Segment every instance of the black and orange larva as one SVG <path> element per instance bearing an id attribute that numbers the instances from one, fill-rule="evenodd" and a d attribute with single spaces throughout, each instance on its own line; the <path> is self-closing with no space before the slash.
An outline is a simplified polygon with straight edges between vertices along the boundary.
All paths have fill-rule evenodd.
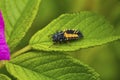
<path id="1" fill-rule="evenodd" d="M 58 43 L 60 43 L 64 42 L 77 40 L 82 38 L 83 37 L 82 33 L 78 30 L 70 29 L 66 30 L 57 32 L 54 34 L 53 33 L 52 40 L 54 43 L 60 42 Z"/>

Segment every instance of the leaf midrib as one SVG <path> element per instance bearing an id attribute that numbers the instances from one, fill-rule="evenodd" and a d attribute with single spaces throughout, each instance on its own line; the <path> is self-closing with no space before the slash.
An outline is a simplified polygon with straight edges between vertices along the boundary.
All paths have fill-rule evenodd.
<path id="1" fill-rule="evenodd" d="M 22 11 L 20 16 L 17 20 L 14 26 L 13 25 L 13 30 L 15 29 L 18 23 L 17 22 L 21 21 L 21 18 L 23 18 L 25 10 L 29 8 L 30 5 L 28 1 L 27 3 L 23 11 Z M 12 31 L 10 35 L 10 38 L 14 32 L 15 31 Z M 30 1 L 31 3 L 33 2 L 31 1 Z M 29 6 L 28 7 L 28 5 L 29 5 Z M 33 6 L 33 8 L 34 8 L 34 7 Z M 27 16 L 28 16 L 28 15 L 27 14 Z M 23 32 L 24 32 L 24 31 L 23 30 Z M 8 42 L 9 42 L 9 41 L 8 40 Z"/>

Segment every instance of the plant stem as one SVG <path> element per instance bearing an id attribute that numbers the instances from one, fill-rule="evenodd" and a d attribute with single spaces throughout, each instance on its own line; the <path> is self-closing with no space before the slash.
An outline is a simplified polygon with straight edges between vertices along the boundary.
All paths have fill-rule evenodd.
<path id="1" fill-rule="evenodd" d="M 0 62 L 0 67 L 1 69 L 4 65 L 4 63 L 2 59 Z"/>
<path id="2" fill-rule="evenodd" d="M 32 49 L 33 48 L 29 45 L 20 50 L 16 52 L 11 55 L 11 58 L 14 58 L 19 55 L 23 53 Z"/>
<path id="3" fill-rule="evenodd" d="M 11 55 L 11 58 L 14 58 L 19 55 L 23 53 L 32 49 L 33 48 L 29 45 L 20 50 L 16 52 Z M 0 62 L 0 68 L 4 67 L 4 66 L 7 61 L 3 60 L 1 61 Z"/>
<path id="4" fill-rule="evenodd" d="M 0 63 L 0 68 L 3 68 L 6 62 L 8 62 L 8 60 L 1 60 Z"/>

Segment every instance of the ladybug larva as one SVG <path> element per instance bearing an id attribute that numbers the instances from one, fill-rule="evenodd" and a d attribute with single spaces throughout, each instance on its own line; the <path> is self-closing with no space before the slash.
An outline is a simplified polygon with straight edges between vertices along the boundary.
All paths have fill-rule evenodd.
<path id="1" fill-rule="evenodd" d="M 64 42 L 77 40 L 82 38 L 83 37 L 82 33 L 78 30 L 69 29 L 67 30 L 56 32 L 56 33 L 52 35 L 52 41 L 55 43 L 59 42 L 60 43 Z"/>

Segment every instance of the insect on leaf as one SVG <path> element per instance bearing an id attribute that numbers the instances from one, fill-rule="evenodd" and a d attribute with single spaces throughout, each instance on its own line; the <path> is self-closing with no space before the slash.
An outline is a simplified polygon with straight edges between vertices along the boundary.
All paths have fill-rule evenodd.
<path id="1" fill-rule="evenodd" d="M 64 14 L 59 17 L 58 18 L 54 20 L 44 28 L 36 33 L 31 39 L 29 43 L 34 49 L 48 51 L 73 51 L 77 50 L 81 48 L 87 48 L 93 46 L 100 45 L 116 40 L 120 38 L 120 36 L 119 36 L 115 34 L 115 30 L 112 25 L 108 22 L 101 16 L 91 12 L 79 12 L 81 13 L 69 14 Z M 83 38 L 78 40 L 66 43 L 60 44 L 54 44 L 52 40 L 52 37 L 56 31 L 63 31 L 65 29 L 74 29 L 78 30 L 82 33 L 83 37 Z M 49 36 L 50 35 L 52 36 Z"/>

